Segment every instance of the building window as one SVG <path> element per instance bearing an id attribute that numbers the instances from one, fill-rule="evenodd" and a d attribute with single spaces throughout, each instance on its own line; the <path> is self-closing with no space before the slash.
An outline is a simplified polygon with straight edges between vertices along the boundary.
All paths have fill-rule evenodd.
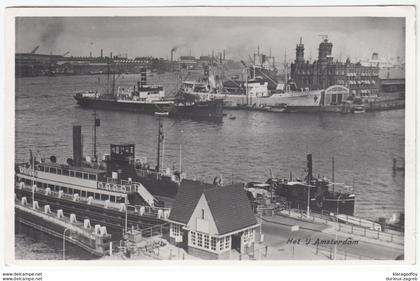
<path id="1" fill-rule="evenodd" d="M 254 235 L 252 234 L 254 234 L 253 230 L 247 230 L 243 232 L 244 243 L 248 243 L 253 241 L 254 239 Z"/>
<path id="2" fill-rule="evenodd" d="M 172 226 L 172 236 L 181 236 L 181 226 L 178 224 L 174 224 L 170 225 Z"/>
<path id="3" fill-rule="evenodd" d="M 202 247 L 203 245 L 203 235 L 201 233 L 197 233 L 197 246 Z"/>
<path id="4" fill-rule="evenodd" d="M 69 174 L 70 172 L 70 176 L 74 177 L 74 171 L 70 171 Z"/>
<path id="5" fill-rule="evenodd" d="M 225 239 L 223 238 L 220 239 L 219 250 L 221 251 L 225 249 Z"/>
<path id="6" fill-rule="evenodd" d="M 69 171 L 67 170 L 63 170 L 62 173 L 63 175 L 68 176 L 69 175 Z"/>
<path id="7" fill-rule="evenodd" d="M 85 173 L 83 173 L 83 177 L 84 179 L 88 179 L 89 178 L 89 174 Z"/>
<path id="8" fill-rule="evenodd" d="M 196 233 L 191 231 L 190 234 L 191 232 L 190 236 L 191 234 L 191 243 L 192 245 L 196 245 Z"/>
<path id="9" fill-rule="evenodd" d="M 204 209 L 202 209 L 202 218 L 204 221 Z"/>
<path id="10" fill-rule="evenodd" d="M 210 247 L 209 242 L 210 238 L 209 240 L 209 235 L 204 235 L 204 248 L 209 249 Z"/>
<path id="11" fill-rule="evenodd" d="M 226 238 L 225 236 L 225 249 L 230 249 L 231 236 L 227 236 Z"/>
<path id="12" fill-rule="evenodd" d="M 76 177 L 81 178 L 82 178 L 82 173 L 80 172 L 76 172 Z"/>
<path id="13" fill-rule="evenodd" d="M 211 250 L 216 251 L 217 242 L 217 238 L 213 237 L 211 237 Z"/>
<path id="14" fill-rule="evenodd" d="M 89 174 L 89 180 L 96 180 L 96 175 L 92 174 Z"/>

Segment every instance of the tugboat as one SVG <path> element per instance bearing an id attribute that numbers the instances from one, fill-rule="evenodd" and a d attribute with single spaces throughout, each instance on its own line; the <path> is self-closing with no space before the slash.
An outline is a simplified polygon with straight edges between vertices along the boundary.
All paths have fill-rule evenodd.
<path id="1" fill-rule="evenodd" d="M 119 87 L 115 92 L 115 74 L 113 74 L 112 83 L 112 89 L 111 93 L 100 93 L 97 91 L 77 92 L 74 97 L 78 105 L 88 108 L 127 111 L 142 113 L 154 114 L 157 112 L 167 112 L 170 117 L 181 117 L 205 119 L 217 121 L 221 121 L 223 116 L 223 101 L 199 101 L 192 99 L 187 96 L 179 95 L 174 99 L 166 98 L 164 90 L 162 85 L 147 85 L 146 70 L 144 67 L 141 71 L 141 80 L 133 87 L 123 88 Z"/>
<path id="2" fill-rule="evenodd" d="M 277 195 L 287 208 L 292 208 L 307 209 L 309 201 L 309 207 L 311 211 L 316 212 L 323 213 L 327 212 L 329 214 L 334 213 L 335 215 L 342 214 L 353 216 L 354 212 L 355 198 L 355 194 L 352 192 L 343 192 L 335 190 L 334 187 L 339 184 L 332 182 L 325 178 L 314 178 L 312 174 L 312 154 L 307 154 L 307 175 L 305 181 L 282 178 L 282 179 L 271 177 L 265 182 L 270 185 L 270 191 Z M 255 183 L 250 183 L 247 188 L 256 187 Z M 330 190 L 330 186 L 333 186 L 333 190 Z"/>

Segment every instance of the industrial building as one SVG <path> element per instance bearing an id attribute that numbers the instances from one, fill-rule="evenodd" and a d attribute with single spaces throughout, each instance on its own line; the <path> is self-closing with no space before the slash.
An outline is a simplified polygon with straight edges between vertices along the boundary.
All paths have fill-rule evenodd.
<path id="1" fill-rule="evenodd" d="M 333 43 L 329 42 L 327 37 L 325 36 L 319 47 L 318 59 L 312 63 L 305 61 L 304 52 L 304 45 L 301 38 L 299 43 L 296 47 L 296 57 L 294 63 L 291 64 L 291 77 L 296 83 L 298 88 L 308 88 L 312 90 L 317 89 L 325 89 L 333 85 L 341 85 L 349 88 L 349 95 L 355 97 L 359 97 L 365 100 L 379 96 L 379 66 L 364 66 L 359 63 L 352 63 L 349 58 L 344 62 L 334 61 L 332 54 Z"/>
<path id="2" fill-rule="evenodd" d="M 235 250 L 239 253 L 248 253 L 253 251 L 255 242 L 256 231 L 259 227 L 247 196 L 242 184 L 235 184 L 227 186 L 220 186 L 192 181 L 184 180 L 181 188 L 178 192 L 172 207 L 169 219 L 171 224 L 170 233 L 170 242 L 185 249 L 189 254 L 206 259 L 229 259 L 231 255 L 231 251 Z"/>

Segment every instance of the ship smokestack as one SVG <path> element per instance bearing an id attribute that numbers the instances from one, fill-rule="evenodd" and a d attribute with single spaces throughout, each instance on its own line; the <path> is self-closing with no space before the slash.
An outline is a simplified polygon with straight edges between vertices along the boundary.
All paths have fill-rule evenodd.
<path id="1" fill-rule="evenodd" d="M 174 69 L 173 64 L 173 54 L 175 50 L 173 49 L 171 49 L 171 62 L 170 60 L 171 66 L 171 71 L 175 70 Z"/>
<path id="2" fill-rule="evenodd" d="M 311 184 L 313 176 L 312 173 L 312 154 L 307 154 L 307 165 L 308 173 L 307 178 L 308 184 Z"/>
<path id="3" fill-rule="evenodd" d="M 74 125 L 73 128 L 73 165 L 76 166 L 81 166 L 82 160 L 82 143 L 81 126 L 79 125 Z"/>

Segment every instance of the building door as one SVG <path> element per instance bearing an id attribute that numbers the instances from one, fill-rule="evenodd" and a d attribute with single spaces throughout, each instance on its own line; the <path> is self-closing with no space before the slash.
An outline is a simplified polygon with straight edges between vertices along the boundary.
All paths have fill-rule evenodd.
<path id="1" fill-rule="evenodd" d="M 188 231 L 186 230 L 185 229 L 182 233 L 182 243 L 180 243 L 181 248 L 183 248 L 186 252 L 188 248 Z"/>
<path id="2" fill-rule="evenodd" d="M 232 242 L 232 248 L 233 250 L 237 250 L 240 254 L 241 252 L 241 237 L 240 233 L 236 234 L 235 234 L 231 236 Z"/>
<path id="3" fill-rule="evenodd" d="M 342 94 L 338 94 L 337 97 L 337 103 L 340 104 L 342 103 L 343 95 Z"/>

